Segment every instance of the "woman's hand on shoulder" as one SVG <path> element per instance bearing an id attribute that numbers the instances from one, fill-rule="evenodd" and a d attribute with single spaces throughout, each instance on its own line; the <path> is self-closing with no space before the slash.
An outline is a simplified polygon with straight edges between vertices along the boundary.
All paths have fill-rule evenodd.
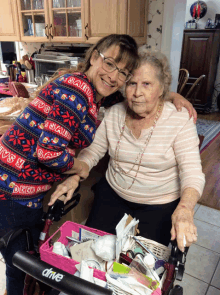
<path id="1" fill-rule="evenodd" d="M 57 187 L 55 191 L 51 196 L 50 201 L 48 204 L 50 206 L 54 204 L 57 199 L 60 199 L 64 201 L 64 204 L 66 204 L 66 202 L 70 200 L 74 192 L 78 186 L 79 184 L 80 178 L 78 175 L 74 175 L 69 177 L 60 184 Z M 67 194 L 66 198 L 65 196 L 64 198 L 64 194 Z"/>
<path id="2" fill-rule="evenodd" d="M 170 92 L 170 97 L 167 99 L 170 101 L 174 104 L 177 110 L 180 111 L 182 110 L 182 107 L 184 107 L 188 110 L 190 118 L 193 116 L 194 122 L 195 124 L 197 120 L 197 113 L 192 104 L 186 99 L 181 95 L 177 93 L 173 92 Z"/>
<path id="3" fill-rule="evenodd" d="M 194 223 L 193 218 L 194 214 L 194 210 L 188 209 L 187 207 L 181 206 L 177 206 L 177 207 L 172 216 L 171 240 L 177 239 L 178 248 L 183 252 L 184 252 L 184 246 L 188 247 L 193 243 L 197 241 L 197 229 Z M 184 242 L 186 242 L 185 246 Z"/>

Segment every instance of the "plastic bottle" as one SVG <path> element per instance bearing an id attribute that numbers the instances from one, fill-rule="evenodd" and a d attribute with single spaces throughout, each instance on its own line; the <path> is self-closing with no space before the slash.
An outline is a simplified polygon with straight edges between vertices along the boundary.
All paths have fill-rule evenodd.
<path id="1" fill-rule="evenodd" d="M 150 254 L 147 254 L 144 258 L 144 263 L 146 264 L 147 268 L 147 273 L 146 275 L 154 280 L 160 281 L 160 279 L 158 275 L 154 269 L 155 265 L 155 261 L 154 257 Z"/>
<path id="2" fill-rule="evenodd" d="M 64 255 L 62 244 L 61 242 L 55 242 L 53 246 L 53 252 L 59 255 L 65 256 Z"/>
<path id="3" fill-rule="evenodd" d="M 65 247 L 65 245 L 64 245 L 60 242 L 55 242 L 53 246 L 53 252 L 55 253 L 69 258 L 68 252 Z"/>
<path id="4" fill-rule="evenodd" d="M 155 265 L 155 261 L 154 257 L 150 254 L 146 254 L 144 258 L 144 262 L 148 268 L 153 269 Z"/>

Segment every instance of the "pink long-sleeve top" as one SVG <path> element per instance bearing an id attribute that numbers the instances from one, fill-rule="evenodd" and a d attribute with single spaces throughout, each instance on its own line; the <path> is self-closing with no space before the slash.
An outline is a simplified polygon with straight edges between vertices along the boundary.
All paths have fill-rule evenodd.
<path id="1" fill-rule="evenodd" d="M 162 113 L 158 121 L 142 158 L 139 171 L 132 187 L 128 189 L 132 182 L 138 168 L 138 164 L 132 167 L 143 146 L 150 129 L 143 129 L 140 137 L 136 139 L 129 128 L 125 126 L 124 136 L 122 137 L 118 156 L 120 166 L 126 172 L 133 168 L 129 173 L 125 175 L 120 172 L 115 164 L 115 150 L 122 128 L 125 119 L 127 106 L 125 101 L 109 108 L 105 113 L 105 116 L 96 133 L 94 141 L 91 145 L 80 152 L 78 158 L 88 164 L 90 169 L 97 164 L 107 151 L 110 155 L 110 159 L 106 173 L 106 178 L 109 184 L 119 196 L 131 202 L 146 204 L 163 204 L 171 202 L 180 197 L 185 188 L 193 188 L 197 190 L 201 196 L 204 188 L 205 178 L 202 172 L 201 162 L 198 145 L 199 141 L 195 125 L 192 119 L 189 119 L 188 111 L 185 108 L 179 113 L 171 102 L 165 102 Z"/>

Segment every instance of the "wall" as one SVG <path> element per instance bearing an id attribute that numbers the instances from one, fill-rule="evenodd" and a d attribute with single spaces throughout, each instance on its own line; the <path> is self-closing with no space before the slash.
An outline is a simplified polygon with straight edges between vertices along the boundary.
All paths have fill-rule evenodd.
<path id="1" fill-rule="evenodd" d="M 148 18 L 147 37 L 147 44 L 146 42 L 147 48 L 148 48 L 160 50 L 161 49 L 162 35 L 163 13 L 164 15 L 164 1 L 166 0 L 151 0 L 149 1 L 148 14 Z"/>
<path id="2" fill-rule="evenodd" d="M 172 79 L 171 90 L 176 91 L 177 89 L 179 70 L 181 56 L 182 44 L 183 35 L 185 19 L 186 0 L 168 0 L 170 1 L 165 1 L 164 6 L 163 30 L 161 46 L 161 50 L 167 57 L 169 59 L 172 73 Z"/>

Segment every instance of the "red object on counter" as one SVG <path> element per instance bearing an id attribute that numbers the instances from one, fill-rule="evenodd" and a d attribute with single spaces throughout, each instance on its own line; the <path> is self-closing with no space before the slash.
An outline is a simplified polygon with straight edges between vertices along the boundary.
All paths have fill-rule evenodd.
<path id="1" fill-rule="evenodd" d="M 33 57 L 30 57 L 29 62 L 32 66 L 32 67 L 35 71 L 35 63 L 32 58 Z"/>
<path id="2" fill-rule="evenodd" d="M 12 94 L 12 96 L 22 97 L 27 98 L 31 97 L 30 96 L 26 88 L 25 87 L 25 86 L 18 82 L 9 82 L 9 89 Z"/>
<path id="3" fill-rule="evenodd" d="M 0 94 L 4 94 L 7 95 L 12 96 L 12 94 L 9 90 L 5 90 L 9 87 L 4 84 L 0 84 Z"/>

